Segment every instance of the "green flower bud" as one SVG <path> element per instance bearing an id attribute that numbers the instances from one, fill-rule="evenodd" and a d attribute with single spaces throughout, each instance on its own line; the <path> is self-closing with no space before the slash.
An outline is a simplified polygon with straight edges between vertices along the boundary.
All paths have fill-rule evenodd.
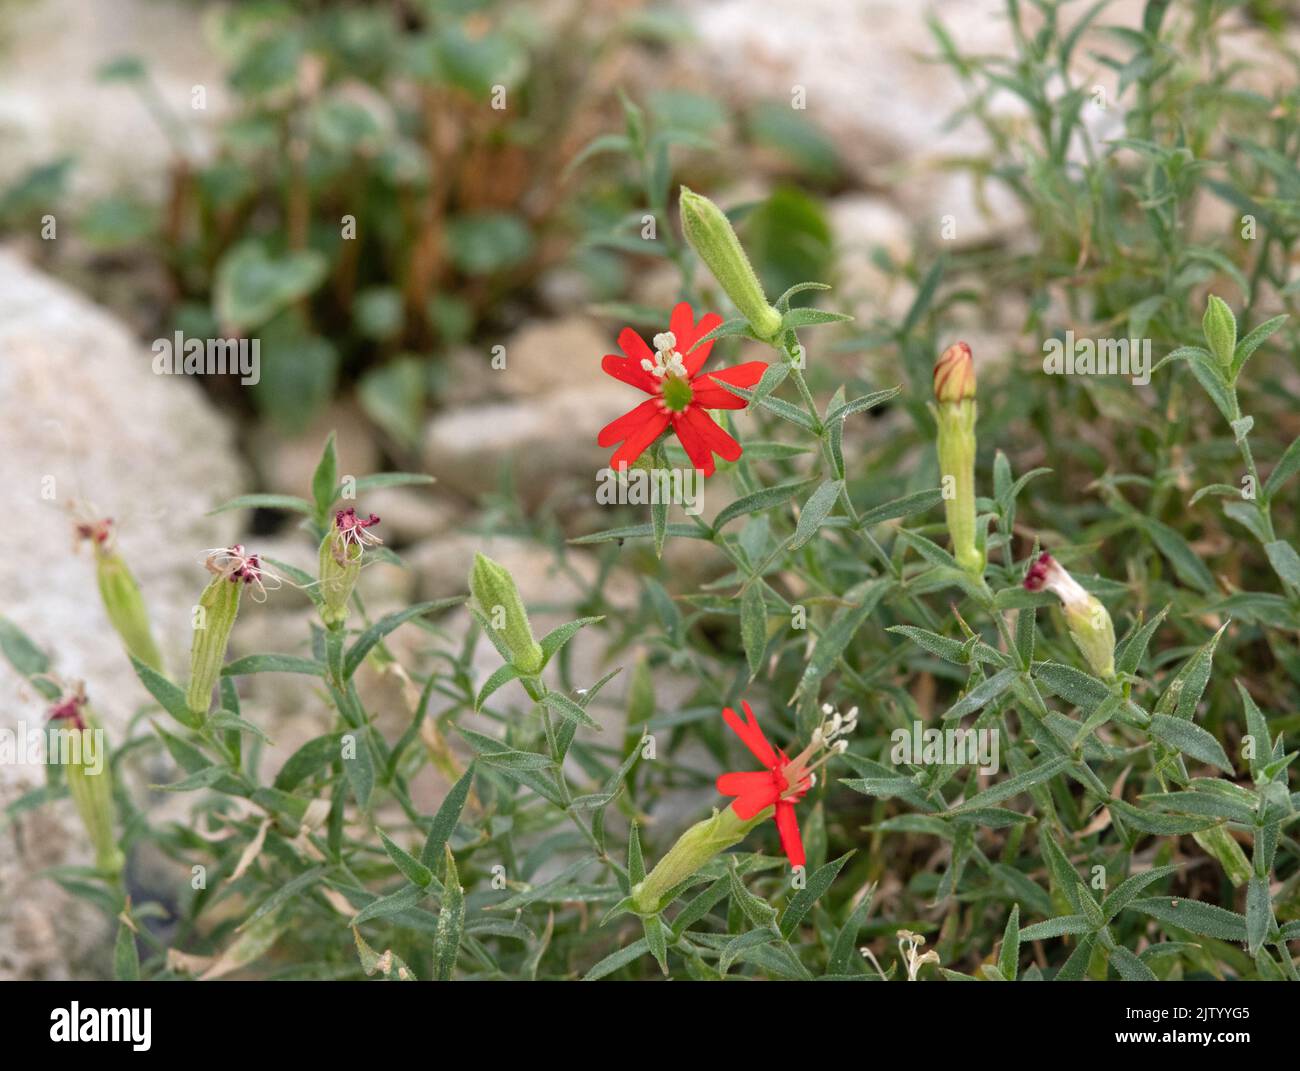
<path id="1" fill-rule="evenodd" d="M 644 880 L 632 888 L 632 900 L 634 909 L 641 914 L 652 914 L 660 910 L 669 892 L 678 885 L 692 876 L 721 852 L 741 841 L 751 830 L 773 815 L 774 808 L 768 807 L 747 821 L 739 818 L 731 805 L 720 811 L 715 811 L 711 817 L 695 824 L 685 831 Z"/>
<path id="2" fill-rule="evenodd" d="M 1233 362 L 1237 334 L 1237 326 L 1234 315 L 1228 305 L 1222 299 L 1210 294 L 1203 320 L 1203 333 L 1208 346 L 1223 368 L 1230 369 Z"/>
<path id="3" fill-rule="evenodd" d="M 935 365 L 933 381 L 936 402 L 931 406 L 937 425 L 937 447 L 946 519 L 954 555 L 961 568 L 979 578 L 983 574 L 985 559 L 976 542 L 976 499 L 974 477 L 976 450 L 975 426 L 977 415 L 975 396 L 976 383 L 971 350 L 967 344 L 960 342 L 946 349 Z"/>
<path id="4" fill-rule="evenodd" d="M 1094 674 L 1104 679 L 1112 679 L 1115 674 L 1114 662 L 1115 636 L 1112 620 L 1104 605 L 1084 588 L 1045 551 L 1029 569 L 1024 584 L 1029 591 L 1050 590 L 1061 600 L 1068 631 Z"/>
<path id="5" fill-rule="evenodd" d="M 534 675 L 541 671 L 544 658 L 543 651 L 534 638 L 525 609 L 513 579 L 505 567 L 477 552 L 469 578 L 470 592 L 492 628 L 498 632 L 510 654 L 512 664 L 524 675 Z"/>
<path id="6" fill-rule="evenodd" d="M 683 235 L 705 263 L 738 310 L 748 321 L 755 334 L 769 342 L 781 331 L 782 315 L 769 304 L 757 276 L 728 219 L 719 207 L 707 198 L 682 186 L 679 201 Z"/>
<path id="7" fill-rule="evenodd" d="M 124 858 L 115 837 L 115 811 L 111 771 L 103 732 L 97 718 L 86 704 L 84 693 L 79 688 L 50 709 L 48 738 L 49 759 L 63 767 L 69 792 L 93 846 L 97 868 L 106 878 L 116 878 L 123 868 Z"/>
<path id="8" fill-rule="evenodd" d="M 361 561 L 366 547 L 379 544 L 382 540 L 368 529 L 379 523 L 380 518 L 372 513 L 367 519 L 358 517 L 354 508 L 337 511 L 334 524 L 321 543 L 319 550 L 319 573 L 320 589 L 323 600 L 321 615 L 325 624 L 331 628 L 340 627 L 347 617 L 348 604 L 361 570 Z"/>
<path id="9" fill-rule="evenodd" d="M 97 554 L 96 567 L 98 586 L 106 613 L 112 626 L 121 638 L 128 653 L 158 672 L 162 672 L 162 659 L 152 635 L 147 612 L 139 586 L 122 557 L 114 551 Z"/>

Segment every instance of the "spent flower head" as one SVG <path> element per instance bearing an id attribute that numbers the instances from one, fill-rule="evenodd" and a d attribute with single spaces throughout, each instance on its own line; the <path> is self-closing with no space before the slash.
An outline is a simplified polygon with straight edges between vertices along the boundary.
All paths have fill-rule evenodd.
<path id="1" fill-rule="evenodd" d="M 1070 635 L 1095 674 L 1105 679 L 1114 677 L 1115 635 L 1110 615 L 1101 602 L 1080 584 L 1047 552 L 1043 552 L 1029 567 L 1024 582 L 1025 588 L 1032 592 L 1048 590 L 1060 599 Z"/>
<path id="2" fill-rule="evenodd" d="M 284 580 L 262 562 L 259 555 L 247 553 L 242 544 L 236 544 L 227 548 L 214 548 L 207 551 L 203 564 L 212 574 L 237 584 L 251 585 L 255 588 L 254 601 L 265 602 L 268 590 L 275 590 L 282 586 Z"/>

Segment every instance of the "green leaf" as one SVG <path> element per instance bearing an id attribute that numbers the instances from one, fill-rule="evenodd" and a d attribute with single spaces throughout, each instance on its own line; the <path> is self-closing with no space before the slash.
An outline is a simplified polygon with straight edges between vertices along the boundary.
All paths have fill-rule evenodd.
<path id="1" fill-rule="evenodd" d="M 585 617 L 568 622 L 556 628 L 543 637 L 540 642 L 545 664 L 581 630 L 589 625 L 598 623 L 604 619 L 603 615 Z"/>
<path id="2" fill-rule="evenodd" d="M 1264 943 L 1272 922 L 1272 915 L 1267 878 L 1256 875 L 1251 878 L 1247 891 L 1246 918 L 1247 944 L 1251 955 L 1256 955 Z"/>
<path id="3" fill-rule="evenodd" d="M 258 493 L 236 497 L 209 511 L 208 515 L 213 515 L 236 509 L 287 509 L 309 516 L 313 513 L 312 504 L 300 497 L 281 494 Z"/>
<path id="4" fill-rule="evenodd" d="M 1237 377 L 1247 361 L 1265 340 L 1278 330 L 1287 319 L 1287 315 L 1283 314 L 1272 318 L 1257 326 L 1235 345 L 1232 358 L 1230 374 L 1233 379 Z"/>
<path id="5" fill-rule="evenodd" d="M 1029 926 L 1020 931 L 1019 937 L 1022 942 L 1039 940 L 1067 935 L 1090 934 L 1094 928 L 1087 918 L 1081 915 L 1066 915 Z"/>
<path id="6" fill-rule="evenodd" d="M 282 791 L 290 792 L 309 777 L 341 755 L 341 739 L 343 732 L 339 731 L 307 741 L 284 763 L 274 781 L 274 787 Z"/>
<path id="7" fill-rule="evenodd" d="M 420 603 L 402 610 L 387 614 L 364 631 L 348 651 L 344 663 L 345 678 L 349 678 L 355 673 L 370 650 L 386 636 L 408 621 L 464 603 L 466 597 L 456 596 L 439 600 Z"/>
<path id="8" fill-rule="evenodd" d="M 827 480 L 820 485 L 803 506 L 795 531 L 787 544 L 787 549 L 791 551 L 798 549 L 810 540 L 825 521 L 836 502 L 844 486 L 842 480 Z"/>
<path id="9" fill-rule="evenodd" d="M 901 386 L 879 391 L 856 398 L 843 404 L 828 412 L 825 418 L 825 423 L 829 425 L 850 415 L 868 410 L 894 398 L 900 394 L 902 390 Z"/>
<path id="10" fill-rule="evenodd" d="M 1271 566 L 1284 583 L 1294 588 L 1300 589 L 1300 556 L 1290 544 L 1284 540 L 1277 540 L 1265 544 L 1264 549 Z"/>
<path id="11" fill-rule="evenodd" d="M 354 927 L 376 918 L 386 918 L 406 912 L 421 902 L 427 896 L 427 890 L 415 884 L 409 884 L 392 894 L 377 898 L 360 911 L 349 923 Z"/>
<path id="12" fill-rule="evenodd" d="M 1226 941 L 1246 941 L 1246 919 L 1238 914 L 1204 902 L 1182 898 L 1164 896 L 1137 900 L 1128 905 L 1128 909 L 1138 911 L 1183 930 Z"/>
<path id="13" fill-rule="evenodd" d="M 334 500 L 334 491 L 338 481 L 338 466 L 335 434 L 332 430 L 328 436 L 312 478 L 312 489 L 317 519 L 324 524 Z"/>
<path id="14" fill-rule="evenodd" d="M 118 981 L 140 981 L 140 960 L 134 932 L 124 917 L 119 922 L 114 951 L 114 978 Z"/>
<path id="15" fill-rule="evenodd" d="M 1287 448 L 1265 482 L 1264 493 L 1265 499 L 1272 499 L 1288 479 L 1300 470 L 1300 437 L 1297 437 Z"/>
<path id="16" fill-rule="evenodd" d="M 667 937 L 665 927 L 660 916 L 656 914 L 642 919 L 646 942 L 665 977 L 669 976 L 669 971 L 667 959 Z M 727 965 L 721 965 L 721 969 L 725 971 Z"/>
<path id="17" fill-rule="evenodd" d="M 434 875 L 430 869 L 395 843 L 381 830 L 379 834 L 382 843 L 390 858 L 401 873 L 411 882 L 422 887 L 427 887 L 434 881 Z"/>
<path id="18" fill-rule="evenodd" d="M 327 669 L 326 665 L 313 659 L 281 654 L 256 654 L 243 657 L 222 667 L 222 676 L 233 677 L 271 672 L 280 673 L 295 673 L 324 678 Z"/>
<path id="19" fill-rule="evenodd" d="M 465 919 L 465 902 L 464 891 L 460 884 L 454 858 L 449 846 L 444 846 L 445 862 L 445 878 L 434 941 L 434 979 L 448 982 L 452 977 L 459 952 Z"/>
<path id="20" fill-rule="evenodd" d="M 323 254 L 313 250 L 289 252 L 274 257 L 259 241 L 245 241 L 230 249 L 218 263 L 213 287 L 214 311 L 223 327 L 247 331 L 260 327 L 280 312 L 316 289 L 327 275 L 328 263 Z"/>
<path id="21" fill-rule="evenodd" d="M 968 691 L 943 714 L 943 721 L 956 720 L 978 710 L 999 697 L 1010 688 L 1018 675 L 1018 671 L 1012 667 L 998 671 L 994 676 L 979 683 Z"/>
<path id="22" fill-rule="evenodd" d="M 592 967 L 584 977 L 584 981 L 594 981 L 604 977 L 616 971 L 639 958 L 650 950 L 649 944 L 646 938 L 642 938 L 608 955 Z"/>
<path id="23" fill-rule="evenodd" d="M 627 869 L 628 873 L 628 879 L 632 886 L 644 881 L 646 873 L 639 835 L 639 827 L 637 821 L 630 823 L 629 833 Z"/>
<path id="24" fill-rule="evenodd" d="M 460 818 L 469 796 L 474 774 L 474 768 L 472 764 L 452 787 L 440 806 L 433 820 L 427 839 L 421 852 L 420 861 L 426 867 L 432 867 L 435 861 L 441 858 L 445 847 Z"/>
<path id="25" fill-rule="evenodd" d="M 787 904 L 781 916 L 779 925 L 781 936 L 788 940 L 793 934 L 800 923 L 820 898 L 828 891 L 835 878 L 851 857 L 855 854 L 855 850 L 851 850 L 838 858 L 819 867 L 807 880 L 804 888 L 797 891 Z"/>
<path id="26" fill-rule="evenodd" d="M 957 815 L 976 809 L 985 807 L 1017 795 L 1031 787 L 1053 777 L 1072 763 L 1072 758 L 1068 756 L 1060 756 L 1044 761 L 1038 766 L 996 783 L 957 806 L 949 809 L 947 815 Z"/>
<path id="27" fill-rule="evenodd" d="M 1169 561 L 1180 580 L 1205 594 L 1214 594 L 1215 586 L 1212 574 L 1180 534 L 1161 522 L 1144 517 L 1140 523 L 1163 556 Z"/>
<path id="28" fill-rule="evenodd" d="M 137 675 L 147 690 L 170 715 L 187 728 L 197 728 L 201 720 L 200 716 L 189 710 L 184 691 L 150 667 L 141 662 L 134 655 L 129 655 L 131 663 Z"/>
<path id="29" fill-rule="evenodd" d="M 745 588 L 741 598 L 740 617 L 742 642 L 749 667 L 751 680 L 761 668 L 767 637 L 767 617 L 762 584 L 754 583 Z"/>
<path id="30" fill-rule="evenodd" d="M 1157 977 L 1151 969 L 1130 950 L 1117 944 L 1109 953 L 1109 962 L 1125 981 L 1156 981 Z"/>
<path id="31" fill-rule="evenodd" d="M 1018 969 L 1020 940 L 1019 921 L 1019 904 L 1013 905 L 1013 907 L 1006 926 L 998 959 L 998 967 L 1003 977 L 1008 980 L 1013 981 L 1017 979 Z"/>
<path id="32" fill-rule="evenodd" d="M 1151 734 L 1170 746 L 1199 761 L 1216 767 L 1229 773 L 1233 772 L 1232 765 L 1221 745 L 1214 736 L 1190 720 L 1156 713 L 1151 719 L 1149 730 Z"/>
<path id="33" fill-rule="evenodd" d="M 718 532 L 729 522 L 739 517 L 746 516 L 781 505 L 805 489 L 813 481 L 806 479 L 801 479 L 765 488 L 735 500 L 720 510 L 712 525 L 713 531 Z"/>
<path id="34" fill-rule="evenodd" d="M 1151 884 L 1175 873 L 1181 868 L 1178 864 L 1154 867 L 1143 873 L 1131 876 L 1119 884 L 1107 895 L 1102 904 L 1103 915 L 1108 923 L 1121 911 L 1131 903 Z"/>
<path id="35" fill-rule="evenodd" d="M 872 525 L 885 521 L 912 515 L 929 509 L 941 502 L 943 495 L 941 488 L 931 488 L 904 496 L 862 512 L 858 519 L 858 527 L 864 529 Z"/>
<path id="36" fill-rule="evenodd" d="M 543 701 L 546 707 L 566 720 L 570 720 L 589 728 L 602 732 L 602 726 L 597 722 L 577 703 L 560 693 L 556 692 L 550 692 L 544 697 Z"/>

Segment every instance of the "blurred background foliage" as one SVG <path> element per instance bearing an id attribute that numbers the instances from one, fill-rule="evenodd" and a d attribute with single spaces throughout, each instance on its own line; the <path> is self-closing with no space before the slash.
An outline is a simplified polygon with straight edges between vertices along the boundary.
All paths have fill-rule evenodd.
<path id="1" fill-rule="evenodd" d="M 450 346 L 486 343 L 537 311 L 536 284 L 552 267 L 574 268 L 595 298 L 616 299 L 648 259 L 666 254 L 664 241 L 641 238 L 643 205 L 664 214 L 669 188 L 685 176 L 729 182 L 761 155 L 784 183 L 749 210 L 746 229 L 765 281 L 777 290 L 827 270 L 831 234 L 816 195 L 843 181 L 833 145 L 805 116 L 776 101 L 732 116 L 710 96 L 682 86 L 661 86 L 646 94 L 644 107 L 654 174 L 646 184 L 592 159 L 616 143 L 600 136 L 624 121 L 618 83 L 630 51 L 649 63 L 690 37 L 684 20 L 665 9 L 630 3 L 577 5 L 559 22 L 516 0 L 430 0 L 374 5 L 335 1 L 293 4 L 255 1 L 208 10 L 203 25 L 225 68 L 229 107 L 199 130 L 193 120 L 213 105 L 202 86 L 186 107 L 163 97 L 151 76 L 148 56 L 123 55 L 100 68 L 99 79 L 133 89 L 170 149 L 165 196 L 151 199 L 144 184 L 76 205 L 65 197 L 80 162 L 73 154 L 32 167 L 0 193 L 0 229 L 31 234 L 45 213 L 69 209 L 78 252 L 41 248 L 49 258 L 77 256 L 87 270 L 78 280 L 102 294 L 111 275 L 113 303 L 131 309 L 144 336 L 255 336 L 262 340 L 263 378 L 252 393 L 212 381 L 226 405 L 239 406 L 247 392 L 260 415 L 288 434 L 302 432 L 333 396 L 352 392 L 394 452 L 414 450 L 426 407 L 437 405 L 446 379 L 441 357 Z"/>

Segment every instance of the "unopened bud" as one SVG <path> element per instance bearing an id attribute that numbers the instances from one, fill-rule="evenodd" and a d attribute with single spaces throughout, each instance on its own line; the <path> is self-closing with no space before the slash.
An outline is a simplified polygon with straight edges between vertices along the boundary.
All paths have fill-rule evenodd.
<path id="1" fill-rule="evenodd" d="M 976 541 L 976 498 L 974 480 L 976 449 L 975 427 L 977 414 L 973 357 L 968 344 L 960 342 L 947 348 L 935 364 L 933 382 L 936 401 L 931 406 L 937 425 L 936 445 L 944 489 L 945 514 L 954 556 L 962 569 L 976 577 L 982 576 L 986 560 Z"/>
<path id="2" fill-rule="evenodd" d="M 709 199 L 682 186 L 679 201 L 683 235 L 705 263 L 738 310 L 748 321 L 755 334 L 765 340 L 774 340 L 781 328 L 782 318 L 780 313 L 768 303 L 760 282 L 730 222 L 723 211 Z"/>
<path id="3" fill-rule="evenodd" d="M 1221 366 L 1226 369 L 1230 368 L 1233 362 L 1237 333 L 1237 326 L 1234 314 L 1226 303 L 1216 295 L 1210 295 L 1207 304 L 1202 323 L 1203 333 L 1208 346 Z"/>
<path id="4" fill-rule="evenodd" d="M 936 362 L 933 373 L 933 387 L 936 400 L 940 403 L 953 403 L 976 397 L 976 381 L 972 351 L 966 342 L 957 342 L 947 348 Z"/>
<path id="5" fill-rule="evenodd" d="M 511 662 L 522 674 L 529 676 L 537 674 L 543 667 L 544 653 L 534 638 L 523 603 L 511 574 L 501 565 L 479 553 L 475 557 L 469 578 L 470 591 L 480 611 L 498 631 L 511 657 Z"/>

